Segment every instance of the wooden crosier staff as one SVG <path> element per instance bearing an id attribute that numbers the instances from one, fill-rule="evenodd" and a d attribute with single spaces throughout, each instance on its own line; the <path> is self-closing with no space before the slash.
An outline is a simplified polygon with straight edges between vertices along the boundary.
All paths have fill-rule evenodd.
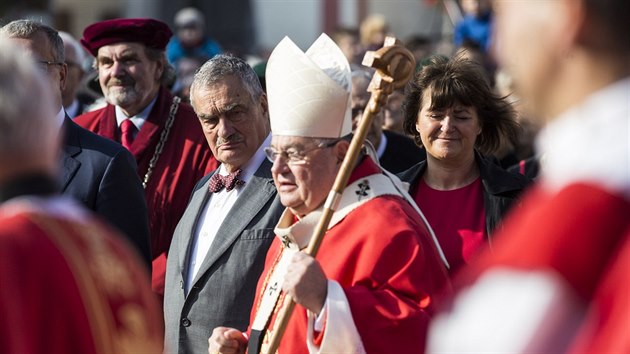
<path id="1" fill-rule="evenodd" d="M 388 95 L 395 89 L 404 86 L 414 73 L 415 61 L 411 53 L 393 37 L 387 37 L 383 47 L 375 52 L 371 51 L 366 53 L 362 63 L 365 66 L 375 68 L 376 72 L 367 90 L 372 93 L 369 101 L 343 161 L 332 188 L 324 205 L 323 213 L 313 233 L 305 253 L 315 257 L 331 219 L 338 206 L 343 192 L 356 163 L 369 128 L 374 117 L 386 103 Z M 275 322 L 269 347 L 268 353 L 275 353 L 278 347 L 296 303 L 286 293 L 284 305 L 280 310 Z"/>

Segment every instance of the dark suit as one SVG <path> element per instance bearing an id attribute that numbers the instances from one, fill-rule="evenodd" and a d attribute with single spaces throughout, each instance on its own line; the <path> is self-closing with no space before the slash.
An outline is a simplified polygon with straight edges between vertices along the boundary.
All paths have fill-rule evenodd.
<path id="1" fill-rule="evenodd" d="M 66 116 L 63 125 L 63 130 L 65 134 L 65 144 L 62 149 L 61 164 L 61 189 L 63 194 L 68 195 L 82 202 L 87 208 L 92 210 L 121 231 L 135 247 L 150 270 L 151 261 L 147 207 L 143 189 L 137 173 L 135 160 L 127 150 L 118 144 L 82 128 Z"/>
<path id="2" fill-rule="evenodd" d="M 380 166 L 393 173 L 399 173 L 406 170 L 417 163 L 426 159 L 426 153 L 424 149 L 417 146 L 411 138 L 391 131 L 383 130 L 383 133 L 387 139 L 387 144 L 384 153 L 379 159 Z"/>
<path id="3" fill-rule="evenodd" d="M 251 309 L 259 276 L 263 270 L 266 254 L 274 238 L 274 228 L 284 208 L 280 203 L 271 175 L 271 163 L 265 159 L 260 167 L 246 184 L 218 230 L 215 238 L 202 264 L 191 285 L 189 293 L 185 294 L 184 286 L 187 276 L 191 247 L 191 241 L 202 216 L 201 212 L 209 199 L 208 187 L 210 175 L 203 178 L 196 186 L 188 206 L 176 229 L 171 243 L 167 264 L 164 307 L 165 317 L 165 340 L 166 352 L 181 353 L 207 353 L 209 337 L 215 327 L 220 326 L 232 327 L 244 331 L 248 327 Z"/>

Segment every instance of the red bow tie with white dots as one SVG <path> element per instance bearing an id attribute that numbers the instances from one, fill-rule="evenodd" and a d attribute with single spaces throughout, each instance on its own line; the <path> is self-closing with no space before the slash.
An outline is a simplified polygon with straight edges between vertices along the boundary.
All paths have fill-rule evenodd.
<path id="1" fill-rule="evenodd" d="M 229 192 L 237 186 L 245 184 L 245 181 L 239 178 L 240 173 L 243 171 L 239 169 L 225 176 L 222 175 L 217 172 L 211 177 L 209 185 L 209 190 L 212 194 L 220 191 L 224 188 Z"/>

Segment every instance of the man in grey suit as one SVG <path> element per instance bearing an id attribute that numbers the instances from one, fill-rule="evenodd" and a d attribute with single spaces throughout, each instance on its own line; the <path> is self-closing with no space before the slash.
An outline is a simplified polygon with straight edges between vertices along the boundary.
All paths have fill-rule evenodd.
<path id="1" fill-rule="evenodd" d="M 26 55 L 33 59 L 49 82 L 57 113 L 55 125 L 63 136 L 63 145 L 60 164 L 61 176 L 58 187 L 64 195 L 71 196 L 96 213 L 124 234 L 140 255 L 149 270 L 152 258 L 149 241 L 148 214 L 143 189 L 136 172 L 136 163 L 130 153 L 120 145 L 92 133 L 78 126 L 67 115 L 62 105 L 62 90 L 66 85 L 67 71 L 63 41 L 56 30 L 39 22 L 31 20 L 17 20 L 0 27 L 0 37 L 8 39 L 24 51 Z M 36 105 L 39 97 L 33 97 Z"/>
<path id="2" fill-rule="evenodd" d="M 227 55 L 218 55 L 204 64 L 195 75 L 191 90 L 191 101 L 213 154 L 221 164 L 217 170 L 202 179 L 195 188 L 187 208 L 176 229 L 170 246 L 167 267 L 164 305 L 165 319 L 165 351 L 176 353 L 207 353 L 208 337 L 216 326 L 229 326 L 242 330 L 247 328 L 258 279 L 263 269 L 267 251 L 274 237 L 274 228 L 283 210 L 276 192 L 271 174 L 271 164 L 265 157 L 264 150 L 271 140 L 267 98 L 254 71 L 243 60 Z"/>

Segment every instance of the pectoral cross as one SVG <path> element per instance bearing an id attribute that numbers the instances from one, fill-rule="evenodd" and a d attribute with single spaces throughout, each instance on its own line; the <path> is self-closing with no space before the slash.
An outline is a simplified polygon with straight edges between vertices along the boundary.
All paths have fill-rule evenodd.
<path id="1" fill-rule="evenodd" d="M 357 196 L 359 201 L 364 197 L 368 196 L 368 195 L 367 191 L 371 189 L 369 185 L 369 181 L 367 180 L 365 180 L 358 184 L 359 189 L 355 191 L 355 193 Z"/>

